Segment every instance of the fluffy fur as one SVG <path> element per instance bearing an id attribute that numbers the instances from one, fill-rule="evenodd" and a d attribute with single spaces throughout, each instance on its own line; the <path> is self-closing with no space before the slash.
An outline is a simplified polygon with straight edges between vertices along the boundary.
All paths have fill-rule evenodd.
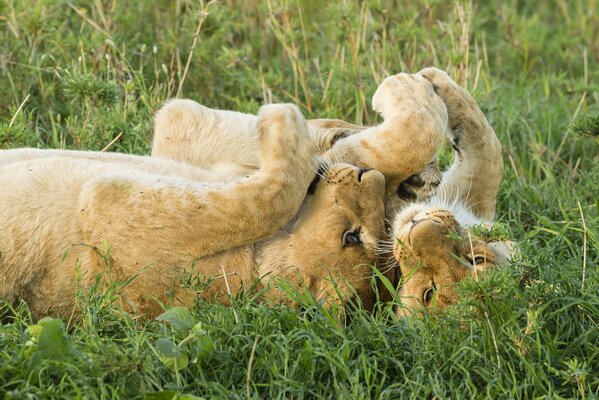
<path id="1" fill-rule="evenodd" d="M 399 316 L 410 315 L 424 308 L 439 310 L 458 300 L 454 289 L 455 283 L 467 278 L 477 279 L 486 271 L 510 259 L 513 246 L 508 242 L 488 242 L 474 235 L 468 227 L 483 224 L 491 225 L 494 218 L 497 195 L 503 172 L 501 148 L 494 131 L 470 94 L 458 85 L 444 72 L 434 68 L 428 68 L 418 72 L 433 84 L 436 92 L 444 101 L 448 110 L 449 133 L 455 152 L 453 164 L 444 174 L 439 189 L 430 200 L 413 204 L 397 214 L 390 231 L 393 240 L 391 244 L 394 259 L 398 264 L 403 278 L 399 293 L 403 306 L 396 311 Z"/>
<path id="2" fill-rule="evenodd" d="M 468 231 L 468 227 L 482 223 L 491 224 L 494 218 L 496 198 L 503 171 L 501 147 L 492 128 L 470 94 L 454 82 L 446 73 L 435 68 L 427 68 L 416 74 L 398 74 L 384 80 L 373 96 L 373 108 L 382 114 L 384 122 L 378 126 L 366 128 L 335 120 L 313 120 L 308 122 L 310 133 L 320 144 L 321 149 L 329 160 L 342 160 L 366 168 L 375 168 L 384 173 L 386 180 L 386 218 L 389 223 L 389 238 L 382 241 L 382 247 L 388 249 L 380 256 L 383 272 L 392 280 L 396 278 L 395 270 L 399 264 L 403 276 L 401 294 L 406 306 L 399 314 L 409 313 L 423 303 L 423 294 L 434 286 L 441 299 L 435 303 L 438 309 L 456 300 L 450 289 L 452 284 L 476 273 L 474 268 L 469 275 L 462 265 L 464 260 L 477 259 L 463 251 L 457 256 L 463 259 L 460 264 L 449 252 L 454 239 L 444 234 L 434 241 L 434 230 L 421 228 L 432 240 L 419 242 L 421 247 L 408 254 L 420 254 L 408 262 L 404 244 L 406 227 L 416 215 L 420 219 L 441 215 L 448 231 L 459 233 L 462 240 L 475 240 L 470 252 L 476 249 L 485 256 L 485 269 L 509 258 L 511 246 L 500 243 L 483 243 Z M 261 155 L 256 150 L 256 131 L 251 127 L 255 116 L 228 111 L 211 110 L 190 100 L 173 100 L 165 105 L 156 116 L 153 155 L 181 160 L 206 167 L 225 168 L 242 173 L 255 167 Z M 436 153 L 445 135 L 451 140 L 455 150 L 454 163 L 441 177 L 435 161 Z"/>
<path id="3" fill-rule="evenodd" d="M 313 158 L 316 147 L 297 108 L 291 105 L 263 106 L 253 128 L 259 133 L 260 167 L 248 176 L 223 178 L 222 173 L 164 159 L 113 154 L 23 149 L 0 152 L 0 186 L 7 189 L 0 193 L 0 298 L 10 301 L 26 300 L 36 317 L 50 314 L 68 315 L 76 311 L 76 290 L 90 288 L 98 275 L 104 283 L 132 281 L 120 292 L 125 308 L 149 318 L 161 312 L 161 304 L 191 304 L 198 294 L 226 302 L 229 293 L 234 294 L 251 284 L 259 276 L 284 276 L 297 286 L 304 285 L 318 297 L 330 301 L 344 301 L 357 294 L 369 302 L 371 266 L 375 261 L 375 248 L 384 228 L 384 177 L 376 170 L 365 172 L 346 164 L 334 164 L 324 173 L 313 194 L 305 199 L 306 191 L 314 176 Z M 208 291 L 197 293 L 182 281 L 191 276 L 214 280 Z M 359 240 L 348 245 L 342 241 L 346 231 L 358 232 Z"/>

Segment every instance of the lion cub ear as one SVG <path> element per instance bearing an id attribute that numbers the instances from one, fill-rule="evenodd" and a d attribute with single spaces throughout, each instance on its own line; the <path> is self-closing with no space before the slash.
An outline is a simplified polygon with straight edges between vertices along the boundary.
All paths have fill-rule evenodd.
<path id="1" fill-rule="evenodd" d="M 360 132 L 366 128 L 364 127 L 346 122 L 341 120 L 333 119 L 314 119 L 308 120 L 308 124 L 313 130 L 319 149 L 323 152 L 330 150 L 336 142 L 340 140 Z"/>
<path id="2" fill-rule="evenodd" d="M 518 254 L 516 242 L 512 241 L 504 240 L 499 241 L 493 241 L 487 243 L 488 247 L 494 251 L 496 258 L 496 264 L 503 264 L 512 261 Z"/>

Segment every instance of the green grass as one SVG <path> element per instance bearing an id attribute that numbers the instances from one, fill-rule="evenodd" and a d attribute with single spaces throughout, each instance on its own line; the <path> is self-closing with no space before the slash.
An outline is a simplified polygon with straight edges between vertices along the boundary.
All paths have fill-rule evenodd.
<path id="1" fill-rule="evenodd" d="M 165 316 L 170 322 L 140 322 L 108 304 L 113 292 L 88 298 L 82 322 L 32 321 L 25 304 L 18 306 L 0 327 L 0 398 L 181 398 L 190 395 L 212 398 L 481 398 L 599 398 L 599 90 L 599 3 L 595 0 L 532 2 L 512 1 L 500 2 L 382 1 L 348 2 L 224 0 L 216 3 L 180 0 L 170 2 L 97 0 L 0 0 L 0 149 L 24 146 L 100 150 L 114 140 L 111 151 L 148 154 L 153 113 L 168 97 L 190 97 L 208 106 L 255 112 L 264 101 L 296 102 L 308 117 L 334 117 L 367 124 L 377 122 L 368 102 L 378 83 L 387 75 L 433 65 L 446 70 L 474 94 L 504 145 L 505 176 L 500 195 L 497 218 L 520 245 L 521 258 L 483 281 L 462 284 L 463 301 L 444 315 L 396 321 L 386 305 L 373 314 L 356 311 L 347 327 L 339 325 L 338 318 L 307 299 L 303 315 L 286 308 L 255 305 L 246 296 L 236 300 L 233 307 L 199 303 L 194 309 Z"/>

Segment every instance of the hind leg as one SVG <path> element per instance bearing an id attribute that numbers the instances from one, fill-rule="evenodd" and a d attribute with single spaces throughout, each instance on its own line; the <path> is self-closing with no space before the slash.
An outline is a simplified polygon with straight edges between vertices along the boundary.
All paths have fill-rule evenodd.
<path id="1" fill-rule="evenodd" d="M 503 161 L 501 153 L 501 146 L 493 129 L 471 95 L 451 79 L 447 73 L 435 68 L 427 68 L 417 73 L 432 82 L 436 92 L 446 104 L 451 138 L 455 152 L 454 162 L 448 171 L 444 175 L 439 192 L 450 200 L 459 199 L 470 207 L 475 216 L 492 221 L 495 215 L 496 199 L 503 173 Z"/>
<path id="2" fill-rule="evenodd" d="M 258 121 L 258 116 L 236 112 L 211 109 L 191 100 L 185 100 L 176 99 L 168 102 L 156 113 L 154 124 L 154 134 L 152 146 L 152 156 L 163 157 L 192 164 L 198 167 L 214 170 L 225 177 L 233 178 L 248 174 L 257 170 L 260 164 L 260 147 L 259 134 L 256 125 Z"/>
<path id="3" fill-rule="evenodd" d="M 163 157 L 192 164 L 198 167 L 212 170 L 224 179 L 228 180 L 255 172 L 260 164 L 260 155 L 259 134 L 257 126 L 258 116 L 232 111 L 210 109 L 194 101 L 174 99 L 166 103 L 156 114 L 154 124 L 154 134 L 152 146 L 152 156 Z M 320 152 L 327 151 L 339 140 L 361 131 L 366 128 L 335 119 L 315 119 L 307 121 L 309 134 L 313 137 Z"/>

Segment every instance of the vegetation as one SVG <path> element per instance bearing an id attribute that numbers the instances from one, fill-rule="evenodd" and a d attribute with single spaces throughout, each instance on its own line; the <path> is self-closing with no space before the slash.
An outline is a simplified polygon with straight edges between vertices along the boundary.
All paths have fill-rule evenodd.
<path id="1" fill-rule="evenodd" d="M 253 112 L 264 102 L 296 102 L 307 117 L 335 117 L 362 124 L 377 123 L 368 103 L 378 83 L 393 72 L 414 71 L 432 65 L 446 70 L 473 93 L 503 142 L 506 170 L 497 212 L 503 230 L 520 243 L 521 258 L 482 281 L 461 284 L 462 302 L 443 315 L 398 320 L 392 316 L 391 305 L 383 305 L 373 314 L 356 310 L 347 326 L 339 324 L 339 316 L 304 298 L 305 312 L 253 304 L 248 296 L 235 299 L 232 308 L 199 302 L 193 309 L 171 309 L 158 321 L 141 322 L 109 304 L 119 288 L 81 296 L 86 308 L 82 321 L 32 320 L 26 305 L 0 304 L 0 314 L 7 315 L 0 326 L 0 398 L 247 398 L 582 398 L 599 398 L 599 28 L 597 0 L 530 2 L 382 1 L 225 0 L 217 2 L 178 0 L 172 2 L 99 0 L 0 0 L 0 148 L 29 147 L 103 150 L 148 154 L 154 112 L 168 97 L 190 97 L 209 106 Z"/>

